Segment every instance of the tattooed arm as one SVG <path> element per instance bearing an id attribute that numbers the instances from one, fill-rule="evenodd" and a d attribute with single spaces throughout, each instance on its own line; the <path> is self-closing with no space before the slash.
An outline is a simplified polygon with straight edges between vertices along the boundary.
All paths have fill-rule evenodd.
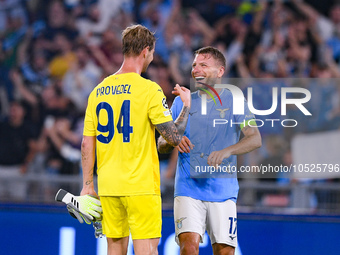
<path id="1" fill-rule="evenodd" d="M 82 141 L 81 148 L 81 154 L 82 158 L 81 160 L 82 164 L 83 176 L 83 188 L 80 195 L 84 195 L 88 194 L 92 195 L 97 196 L 97 195 L 94 189 L 93 176 L 95 157 L 96 137 L 94 136 L 84 136 Z"/>
<path id="2" fill-rule="evenodd" d="M 176 84 L 176 85 L 172 94 L 179 95 L 183 103 L 182 109 L 178 117 L 175 122 L 172 121 L 156 125 L 156 128 L 161 135 L 158 140 L 158 151 L 161 153 L 167 153 L 171 152 L 173 148 L 180 144 L 183 135 L 187 124 L 191 103 L 191 92 L 187 89 Z"/>
<path id="3" fill-rule="evenodd" d="M 171 152 L 173 148 L 177 146 L 180 143 L 186 127 L 190 108 L 186 106 L 183 106 L 183 107 L 180 114 L 174 123 L 173 121 L 172 121 L 156 125 L 156 128 L 161 135 L 158 140 L 158 149 L 160 153 L 167 153 Z"/>

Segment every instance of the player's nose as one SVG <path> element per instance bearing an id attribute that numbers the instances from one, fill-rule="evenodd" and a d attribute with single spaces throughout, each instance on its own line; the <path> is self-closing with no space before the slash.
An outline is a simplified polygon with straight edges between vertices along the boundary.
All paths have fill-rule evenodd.
<path id="1" fill-rule="evenodd" d="M 198 69 L 193 69 L 192 71 L 192 75 L 193 77 L 197 77 L 204 76 L 202 72 Z"/>
<path id="2" fill-rule="evenodd" d="M 200 70 L 200 68 L 197 64 L 196 66 L 192 67 L 192 72 L 193 74 L 197 74 Z"/>

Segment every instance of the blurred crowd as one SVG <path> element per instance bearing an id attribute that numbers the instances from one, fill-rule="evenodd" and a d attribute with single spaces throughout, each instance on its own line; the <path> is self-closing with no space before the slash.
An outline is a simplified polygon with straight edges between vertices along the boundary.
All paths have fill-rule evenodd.
<path id="1" fill-rule="evenodd" d="M 314 115 L 307 120 L 298 109 L 288 109 L 288 117 L 299 120 L 299 126 L 295 128 L 284 128 L 281 124 L 274 128 L 262 127 L 260 131 L 264 139 L 263 148 L 255 154 L 240 158 L 241 164 L 259 164 L 266 162 L 289 164 L 291 160 L 290 142 L 296 133 L 309 133 L 340 129 L 340 87 L 335 78 L 340 78 L 340 2 L 329 0 L 322 1 L 284 0 L 148 0 L 50 0 L 0 0 L 0 176 L 20 176 L 28 171 L 43 172 L 51 175 L 80 173 L 80 146 L 82 135 L 84 113 L 89 93 L 105 77 L 117 71 L 123 60 L 121 49 L 121 32 L 125 27 L 134 23 L 143 24 L 155 33 L 157 39 L 154 60 L 144 76 L 156 82 L 162 87 L 170 106 L 174 98 L 171 92 L 176 83 L 189 87 L 193 52 L 200 47 L 212 45 L 224 52 L 228 62 L 227 78 L 240 78 L 239 85 L 246 92 L 248 86 L 253 88 L 254 108 L 259 109 L 270 109 L 272 101 L 272 87 L 294 86 L 307 88 L 311 91 L 312 99 L 307 107 Z M 171 186 L 177 157 L 173 154 L 160 156 L 163 184 L 163 193 L 172 196 L 167 189 Z M 0 196 L 7 195 L 20 198 L 27 196 L 27 188 L 19 184 L 12 189 L 0 188 Z M 280 111 L 276 111 L 270 118 L 280 119 Z"/>

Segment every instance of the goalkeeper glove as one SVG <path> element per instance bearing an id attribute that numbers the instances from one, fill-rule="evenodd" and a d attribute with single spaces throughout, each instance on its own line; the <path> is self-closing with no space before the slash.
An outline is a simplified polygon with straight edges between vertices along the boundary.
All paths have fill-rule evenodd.
<path id="1" fill-rule="evenodd" d="M 101 219 L 102 208 L 101 205 L 100 200 L 95 197 L 90 195 L 76 196 L 60 188 L 56 195 L 55 200 L 60 202 L 64 202 L 67 206 L 68 211 L 72 217 L 76 218 L 81 223 L 86 222 L 87 224 L 91 224 L 91 221 L 97 221 Z"/>

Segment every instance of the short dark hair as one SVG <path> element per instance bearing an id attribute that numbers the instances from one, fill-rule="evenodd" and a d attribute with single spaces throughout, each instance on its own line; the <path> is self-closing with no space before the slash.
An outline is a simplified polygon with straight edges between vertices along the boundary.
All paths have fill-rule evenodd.
<path id="1" fill-rule="evenodd" d="M 145 27 L 141 25 L 134 25 L 127 27 L 122 33 L 122 41 L 123 47 L 122 49 L 123 55 L 128 56 L 137 56 L 141 53 L 143 49 L 149 46 L 149 50 L 153 50 L 156 39 L 154 35 L 150 30 Z"/>
<path id="2" fill-rule="evenodd" d="M 225 68 L 226 68 L 226 60 L 222 52 L 216 48 L 211 46 L 207 46 L 199 49 L 195 51 L 195 55 L 202 54 L 208 54 L 210 55 L 216 60 Z"/>

